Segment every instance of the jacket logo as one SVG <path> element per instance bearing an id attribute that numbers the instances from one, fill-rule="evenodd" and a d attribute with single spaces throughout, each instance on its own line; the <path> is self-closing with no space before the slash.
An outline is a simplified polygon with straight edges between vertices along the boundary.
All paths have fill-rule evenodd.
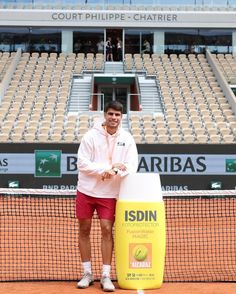
<path id="1" fill-rule="evenodd" d="M 117 142 L 117 146 L 125 146 L 125 142 Z"/>

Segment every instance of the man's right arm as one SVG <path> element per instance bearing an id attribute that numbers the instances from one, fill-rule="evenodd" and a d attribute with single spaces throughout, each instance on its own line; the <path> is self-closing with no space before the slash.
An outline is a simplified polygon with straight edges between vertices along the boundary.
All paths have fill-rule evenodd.
<path id="1" fill-rule="evenodd" d="M 87 134 L 86 133 L 82 140 L 78 150 L 77 163 L 78 170 L 85 173 L 92 175 L 101 175 L 107 170 L 111 170 L 112 166 L 106 163 L 104 163 L 96 162 L 95 153 L 95 149 L 96 147 L 91 136 Z"/>

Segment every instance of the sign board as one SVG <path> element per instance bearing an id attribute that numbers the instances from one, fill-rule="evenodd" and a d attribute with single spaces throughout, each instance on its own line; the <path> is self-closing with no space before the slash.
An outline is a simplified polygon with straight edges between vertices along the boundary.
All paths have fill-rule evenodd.
<path id="1" fill-rule="evenodd" d="M 235 189 L 236 183 L 234 180 L 236 175 L 236 153 L 231 145 L 159 145 L 143 144 L 138 146 L 139 156 L 139 161 L 138 172 L 146 173 L 160 173 L 163 190 L 192 190 L 215 189 L 216 184 L 212 185 L 212 183 L 221 183 L 220 187 L 223 189 Z M 19 181 L 20 188 L 34 188 L 75 189 L 77 181 L 77 151 L 79 146 L 75 144 L 6 144 L 0 144 L 0 187 L 8 187 L 8 181 Z"/>

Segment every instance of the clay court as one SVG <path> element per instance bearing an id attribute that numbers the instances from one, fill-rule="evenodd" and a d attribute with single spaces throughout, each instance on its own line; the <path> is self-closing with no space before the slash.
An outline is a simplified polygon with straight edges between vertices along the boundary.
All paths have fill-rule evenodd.
<path id="1" fill-rule="evenodd" d="M 0 283 L 0 292 L 4 294 L 45 294 L 43 293 L 52 294 L 92 294 L 103 293 L 97 281 L 91 288 L 81 290 L 76 288 L 76 282 L 49 282 L 19 283 L 11 282 L 9 283 Z M 153 290 L 146 290 L 143 292 L 139 292 L 135 290 L 128 290 L 116 289 L 115 293 L 120 294 L 133 294 L 137 293 L 154 294 L 154 293 L 161 294 L 222 294 L 230 294 L 235 293 L 236 289 L 236 283 L 164 283 L 162 288 Z M 117 283 L 114 284 L 117 286 Z"/>

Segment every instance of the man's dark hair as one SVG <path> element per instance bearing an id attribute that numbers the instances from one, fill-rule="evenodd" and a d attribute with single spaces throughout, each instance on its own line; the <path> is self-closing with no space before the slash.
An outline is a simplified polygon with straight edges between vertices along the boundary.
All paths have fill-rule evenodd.
<path id="1" fill-rule="evenodd" d="M 119 112 L 123 113 L 123 106 L 119 101 L 113 100 L 115 101 L 111 101 L 107 103 L 106 104 L 104 108 L 104 110 L 105 114 L 108 110 L 109 109 L 111 108 L 117 111 L 121 111 Z"/>

